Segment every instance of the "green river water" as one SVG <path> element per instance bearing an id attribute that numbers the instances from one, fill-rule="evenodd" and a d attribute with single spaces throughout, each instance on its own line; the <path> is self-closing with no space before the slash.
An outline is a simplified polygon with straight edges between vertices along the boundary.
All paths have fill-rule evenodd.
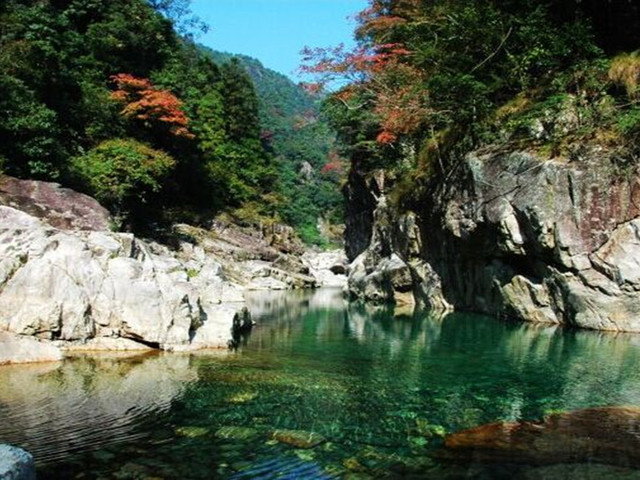
<path id="1" fill-rule="evenodd" d="M 640 336 L 608 334 L 510 323 L 476 315 L 452 314 L 437 319 L 427 314 L 346 303 L 338 290 L 254 294 L 249 303 L 258 324 L 236 352 L 75 357 L 58 364 L 0 367 L 0 442 L 21 446 L 35 454 L 40 479 L 95 479 L 320 478 L 613 478 L 594 465 L 551 470 L 527 465 L 487 465 L 456 463 L 439 457 L 443 434 L 497 420 L 538 419 L 551 412 L 595 406 L 640 404 Z M 302 448 L 274 439 L 274 432 L 323 441 L 313 448 Z M 640 478 L 640 471 L 616 470 L 620 478 Z M 308 432 L 290 434 L 286 430 Z"/>

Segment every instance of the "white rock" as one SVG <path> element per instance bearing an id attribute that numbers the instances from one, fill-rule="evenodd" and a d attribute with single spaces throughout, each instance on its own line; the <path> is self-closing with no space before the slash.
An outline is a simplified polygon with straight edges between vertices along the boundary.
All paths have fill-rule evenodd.
<path id="1" fill-rule="evenodd" d="M 198 348 L 206 346 L 216 347 L 225 346 L 231 335 L 233 315 L 228 315 L 227 310 L 241 310 L 244 301 L 242 288 L 225 280 L 220 264 L 199 256 L 185 258 L 184 249 L 180 258 L 162 245 L 145 243 L 131 235 L 106 232 L 70 232 L 57 230 L 24 213 L 8 207 L 0 206 L 0 328 L 21 335 L 32 335 L 44 340 L 74 342 L 112 350 L 113 344 L 94 338 L 128 339 L 170 350 L 189 346 L 197 331 L 205 324 L 207 333 L 198 337 Z M 205 312 L 202 307 L 206 304 L 228 305 L 223 309 Z M 194 277 L 188 265 L 197 267 L 198 274 Z"/>
<path id="2" fill-rule="evenodd" d="M 35 480 L 36 476 L 34 459 L 32 455 L 25 451 L 16 447 L 5 445 L 0 445 L 0 480 Z"/>
<path id="3" fill-rule="evenodd" d="M 22 363 L 58 361 L 62 359 L 62 352 L 55 346 L 26 337 L 18 336 L 8 332 L 0 332 L 0 365 Z"/>

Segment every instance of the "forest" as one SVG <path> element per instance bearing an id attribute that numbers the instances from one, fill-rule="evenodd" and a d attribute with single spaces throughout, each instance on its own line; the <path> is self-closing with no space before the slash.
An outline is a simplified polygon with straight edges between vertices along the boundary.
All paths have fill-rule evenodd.
<path id="1" fill-rule="evenodd" d="M 195 43 L 196 33 L 205 26 L 191 15 L 188 1 L 117 0 L 108 2 L 92 0 L 11 0 L 0 3 L 0 171 L 17 177 L 55 181 L 94 196 L 113 213 L 117 228 L 149 232 L 155 227 L 177 221 L 204 222 L 225 211 L 236 221 L 250 223 L 286 222 L 295 227 L 307 243 L 324 243 L 316 228 L 321 213 L 340 223 L 342 200 L 337 186 L 341 169 L 327 125 L 319 118 L 317 102 L 287 78 L 268 71 L 256 61 L 218 54 Z M 314 168 L 313 178 L 301 179 L 298 172 L 305 162 Z M 249 74 L 252 68 L 261 72 L 257 87 Z"/>
<path id="2" fill-rule="evenodd" d="M 640 128 L 640 36 L 637 26 L 640 19 L 640 8 L 633 2 L 613 0 L 565 1 L 403 0 L 372 0 L 369 7 L 357 16 L 357 48 L 307 48 L 304 52 L 304 71 L 310 75 L 312 90 L 323 91 L 340 81 L 345 86 L 331 93 L 324 107 L 346 148 L 342 153 L 350 157 L 357 170 L 368 171 L 377 168 L 397 169 L 403 179 L 445 177 L 449 171 L 448 162 L 457 155 L 485 145 L 519 145 L 551 156 L 575 156 L 578 146 L 590 143 L 604 145 L 617 151 L 621 163 L 631 163 L 638 155 Z"/>

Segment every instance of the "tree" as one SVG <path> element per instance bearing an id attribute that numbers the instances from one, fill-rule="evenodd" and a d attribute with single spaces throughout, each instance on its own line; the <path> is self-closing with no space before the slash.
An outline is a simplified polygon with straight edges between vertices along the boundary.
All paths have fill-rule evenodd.
<path id="1" fill-rule="evenodd" d="M 224 102 L 226 121 L 226 129 L 230 139 L 237 141 L 244 139 L 250 139 L 254 140 L 259 138 L 260 131 L 258 111 L 259 106 L 257 96 L 252 81 L 237 59 L 233 59 L 229 62 L 222 65 L 222 94 Z"/>
<path id="2" fill-rule="evenodd" d="M 187 128 L 189 121 L 182 108 L 182 102 L 169 91 L 155 88 L 148 79 L 138 78 L 128 74 L 119 74 L 111 77 L 111 81 L 118 87 L 112 94 L 113 99 L 124 104 L 121 114 L 126 118 L 140 121 L 145 127 L 157 129 L 162 133 L 167 132 L 177 137 L 195 138 Z"/>
<path id="3" fill-rule="evenodd" d="M 115 139 L 103 142 L 85 154 L 72 160 L 71 171 L 77 182 L 115 214 L 126 217 L 133 214 L 149 201 L 152 195 L 157 194 L 162 189 L 163 183 L 175 166 L 175 160 L 167 154 L 131 139 Z"/>

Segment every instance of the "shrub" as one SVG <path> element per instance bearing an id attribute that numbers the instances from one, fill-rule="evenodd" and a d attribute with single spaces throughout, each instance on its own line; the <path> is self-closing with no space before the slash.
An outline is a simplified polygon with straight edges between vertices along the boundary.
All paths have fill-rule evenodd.
<path id="1" fill-rule="evenodd" d="M 71 171 L 72 175 L 83 185 L 85 189 L 114 213 L 125 215 L 139 206 L 147 202 L 150 195 L 159 191 L 163 185 L 163 181 L 172 170 L 175 165 L 175 160 L 167 154 L 131 139 L 112 139 L 102 143 L 85 154 L 72 160 Z"/>
<path id="2" fill-rule="evenodd" d="M 615 83 L 624 87 L 630 99 L 636 99 L 640 93 L 638 88 L 640 81 L 640 51 L 628 53 L 624 53 L 619 55 L 612 60 L 609 71 L 609 78 Z"/>

